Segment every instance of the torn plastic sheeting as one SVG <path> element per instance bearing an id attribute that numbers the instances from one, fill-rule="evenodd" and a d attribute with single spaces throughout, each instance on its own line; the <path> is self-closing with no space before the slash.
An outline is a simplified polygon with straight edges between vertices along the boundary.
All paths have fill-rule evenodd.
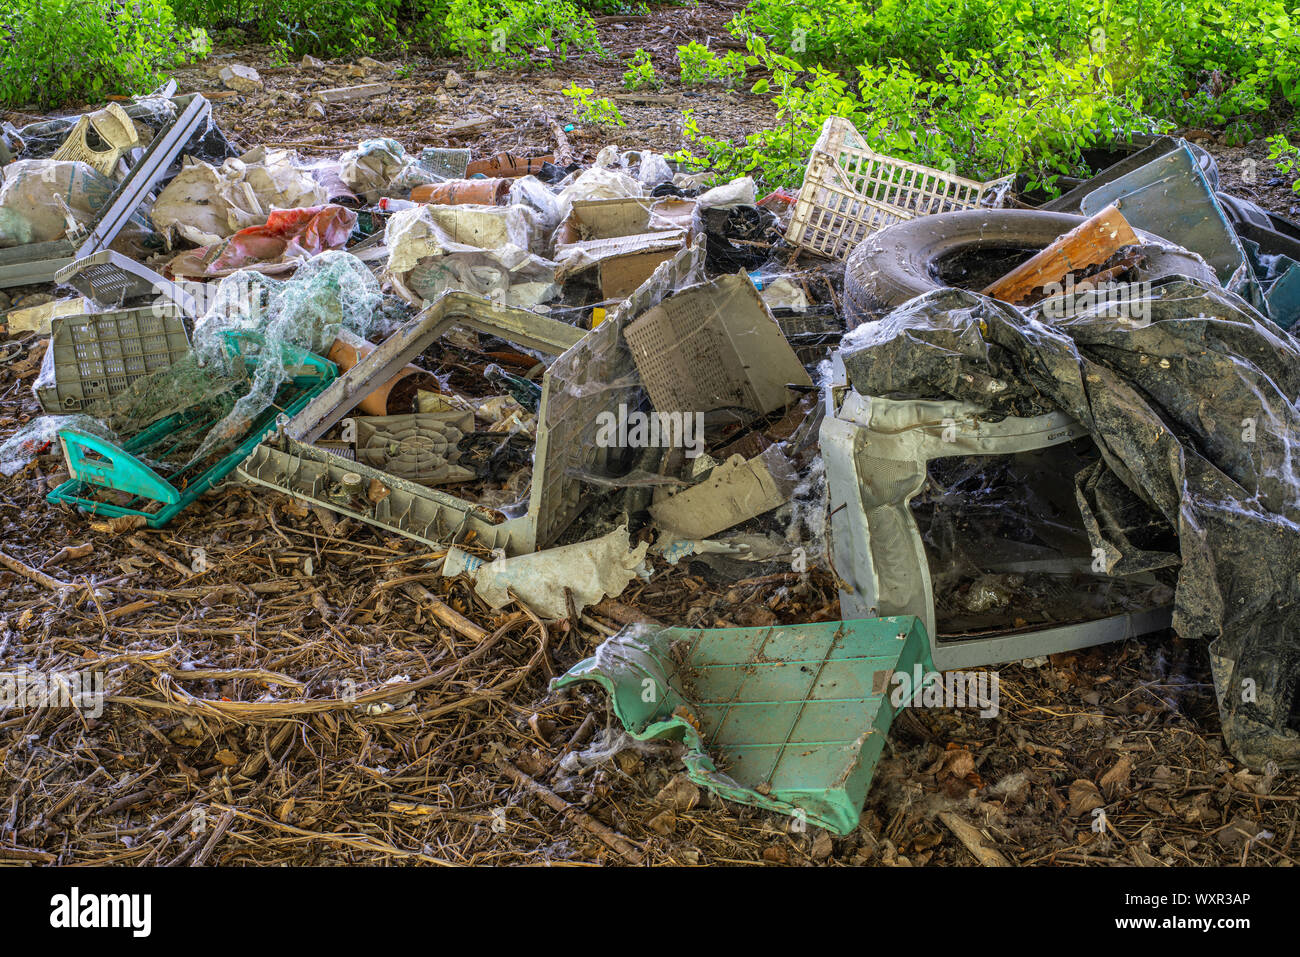
<path id="1" fill-rule="evenodd" d="M 1292 263 L 1282 275 L 1273 281 L 1265 296 L 1270 315 L 1281 328 L 1288 330 L 1293 329 L 1300 318 L 1300 263 Z"/>
<path id="2" fill-rule="evenodd" d="M 168 264 L 168 271 L 176 277 L 219 277 L 229 275 L 241 269 L 250 269 L 269 275 L 291 272 L 307 260 L 325 251 L 343 247 L 356 226 L 358 214 L 337 204 L 297 209 L 279 209 L 272 212 L 264 224 L 243 229 L 216 245 L 183 253 Z"/>
<path id="3" fill-rule="evenodd" d="M 529 308 L 552 299 L 559 294 L 553 266 L 545 261 L 533 256 L 522 259 L 514 269 L 507 268 L 493 252 L 461 252 L 425 259 L 415 265 L 394 287 L 409 289 L 414 303 L 432 301 L 448 291 L 461 291 L 477 295 L 515 307 Z"/>
<path id="4" fill-rule="evenodd" d="M 657 525 L 675 537 L 690 539 L 704 539 L 778 507 L 788 501 L 798 480 L 792 466 L 776 446 L 771 446 L 757 457 L 747 461 L 737 454 L 713 469 L 703 481 L 685 490 L 656 502 L 650 506 L 650 513 Z"/>
<path id="5" fill-rule="evenodd" d="M 736 178 L 730 182 L 710 189 L 699 196 L 696 201 L 701 209 L 724 207 L 745 206 L 755 206 L 757 195 L 755 183 L 750 176 Z"/>
<path id="6" fill-rule="evenodd" d="M 83 228 L 90 225 L 115 188 L 115 183 L 87 164 L 75 161 L 37 160 L 18 160 L 3 168 L 3 177 L 0 181 L 0 248 L 57 240 L 68 234 L 70 222 Z"/>
<path id="7" fill-rule="evenodd" d="M 856 828 L 895 714 L 920 690 L 919 681 L 899 682 L 894 676 L 931 672 L 924 626 L 915 618 L 901 617 L 751 628 L 695 629 L 630 626 L 597 646 L 595 655 L 577 664 L 553 683 L 554 690 L 589 680 L 603 686 L 623 727 L 638 740 L 661 739 L 680 741 L 687 747 L 683 759 L 689 779 L 729 800 L 794 816 L 845 836 Z"/>
<path id="8" fill-rule="evenodd" d="M 237 159 L 228 159 L 218 168 L 202 161 L 187 159 L 180 173 L 165 187 L 153 205 L 150 215 L 156 228 L 172 241 L 178 236 L 199 246 L 211 246 L 243 229 L 264 224 L 273 210 L 318 207 L 327 204 L 329 190 L 287 150 L 267 151 L 259 147 Z"/>
<path id="9" fill-rule="evenodd" d="M 59 431 L 66 428 L 74 428 L 114 442 L 118 441 L 117 436 L 96 418 L 83 414 L 59 415 L 53 414 L 39 416 L 17 430 L 0 444 L 0 475 L 13 476 L 56 442 Z"/>
<path id="10" fill-rule="evenodd" d="M 1300 681 L 1300 551 L 1294 547 L 1300 522 L 1300 485 L 1295 452 L 1300 446 L 1300 345 L 1230 292 L 1176 278 L 1128 288 L 1133 296 L 1120 308 L 1111 301 L 1086 306 L 1046 322 L 1034 318 L 1060 307 L 1060 300 L 1048 300 L 1028 314 L 971 293 L 948 289 L 929 293 L 848 335 L 841 349 L 850 384 L 862 395 L 908 395 L 969 401 L 995 415 L 1031 416 L 1059 410 L 1086 427 L 1102 453 L 1102 461 L 1075 476 L 1076 500 L 1090 525 L 1089 536 L 1115 574 L 1127 574 L 1147 558 L 1114 519 L 1144 503 L 1153 527 L 1163 522 L 1176 534 L 1179 562 L 1173 626 L 1183 637 L 1209 640 L 1226 741 L 1239 759 L 1255 767 L 1271 759 L 1286 767 L 1300 767 L 1300 735 L 1294 725 Z M 1255 700 L 1240 701 L 1245 681 L 1255 688 Z"/>
<path id="11" fill-rule="evenodd" d="M 386 273 L 398 295 L 417 306 L 450 288 L 447 271 L 430 270 L 432 260 L 455 254 L 471 254 L 470 269 L 484 265 L 484 261 L 510 274 L 511 282 L 551 282 L 554 274 L 554 264 L 530 252 L 539 240 L 537 217 L 531 209 L 521 206 L 466 206 L 421 206 L 393 214 L 385 228 L 385 243 L 389 252 Z M 425 285 L 430 295 L 420 294 L 415 285 Z"/>
<path id="12" fill-rule="evenodd" d="M 195 325 L 193 348 L 200 361 L 221 372 L 232 372 L 232 358 L 226 346 L 225 332 L 254 332 L 263 340 L 263 355 L 282 356 L 295 347 L 320 356 L 344 329 L 364 339 L 374 334 L 383 320 L 379 310 L 383 297 L 376 279 L 365 265 L 345 252 L 329 250 L 304 262 L 290 279 L 278 280 L 245 269 L 220 280 L 207 312 Z M 240 436 L 271 402 L 293 372 L 277 361 L 258 362 L 249 390 L 211 431 L 197 455 L 205 454 Z M 184 383 L 176 384 L 183 399 Z M 159 389 L 165 392 L 167 384 L 159 382 Z"/>
<path id="13" fill-rule="evenodd" d="M 737 274 L 690 286 L 669 295 L 626 327 L 624 334 L 654 408 L 662 412 L 707 412 L 721 408 L 743 408 L 765 415 L 789 404 L 795 399 L 787 385 L 812 386 L 812 381 L 781 332 L 747 274 Z"/>
<path id="14" fill-rule="evenodd" d="M 688 231 L 692 229 L 696 206 L 694 201 L 675 198 L 632 197 L 628 198 L 577 201 L 573 203 L 571 211 L 552 238 L 557 246 L 591 240 L 610 239 L 660 231 Z"/>
<path id="15" fill-rule="evenodd" d="M 447 577 L 466 572 L 473 578 L 476 593 L 497 610 L 512 601 L 511 592 L 540 617 L 554 620 L 564 618 L 569 614 L 566 588 L 570 593 L 577 613 L 607 597 L 618 597 L 634 577 L 650 577 L 643 563 L 650 543 L 644 542 L 632 549 L 626 526 L 621 526 L 607 535 L 588 541 L 525 555 L 485 562 L 457 548 L 450 548 L 441 572 Z"/>
<path id="16" fill-rule="evenodd" d="M 384 195 L 403 196 L 414 187 L 439 181 L 440 177 L 421 166 L 419 160 L 408 155 L 402 145 L 394 139 L 384 138 L 364 141 L 355 149 L 344 153 L 340 160 L 339 173 L 343 182 L 359 196 L 371 204 Z"/>

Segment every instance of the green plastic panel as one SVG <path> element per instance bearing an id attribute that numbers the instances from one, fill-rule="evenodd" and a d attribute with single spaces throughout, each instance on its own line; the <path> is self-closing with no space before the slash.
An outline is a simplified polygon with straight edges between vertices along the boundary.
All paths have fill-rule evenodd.
<path id="1" fill-rule="evenodd" d="M 690 779 L 736 802 L 789 814 L 843 835 L 855 829 L 891 723 L 906 700 L 895 706 L 890 700 L 895 672 L 911 673 L 915 664 L 931 671 L 928 636 L 917 617 L 900 617 L 752 628 L 703 629 L 628 627 L 599 645 L 594 656 L 579 663 L 554 682 L 555 688 L 592 680 L 607 689 L 616 715 L 634 738 L 680 740 L 688 747 L 684 760 Z"/>

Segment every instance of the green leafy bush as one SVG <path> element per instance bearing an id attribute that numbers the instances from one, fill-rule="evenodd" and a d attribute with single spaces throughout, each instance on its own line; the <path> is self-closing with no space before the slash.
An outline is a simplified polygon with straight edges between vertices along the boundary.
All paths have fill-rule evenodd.
<path id="1" fill-rule="evenodd" d="M 102 100 L 107 94 L 144 94 L 162 82 L 165 71 L 175 63 L 202 58 L 211 46 L 205 31 L 180 27 L 167 0 L 5 0 L 0 10 L 0 103 L 17 106 L 32 103 L 44 109 L 72 102 Z"/>
<path id="2" fill-rule="evenodd" d="M 261 42 L 274 45 L 286 54 L 337 57 L 405 47 L 406 34 L 400 24 L 407 21 L 425 29 L 446 9 L 445 0 L 283 0 L 172 0 L 177 16 L 184 22 L 214 29 L 241 29 Z"/>
<path id="3" fill-rule="evenodd" d="M 896 59 L 926 78 L 941 78 L 944 57 L 985 60 L 1000 74 L 1012 70 L 1025 46 L 1036 49 L 1036 69 L 1045 71 L 1059 64 L 1068 70 L 1082 59 L 1092 60 L 1105 72 L 1113 92 L 1144 102 L 1150 115 L 1182 125 L 1225 125 L 1237 119 L 1256 121 L 1269 109 L 1300 107 L 1300 11 L 1288 8 L 1287 0 L 1184 0 L 1172 5 L 1146 0 L 801 0 L 754 0 L 732 22 L 736 35 L 765 35 L 781 52 L 806 66 L 821 65 L 843 71 L 864 63 L 878 66 Z"/>
<path id="4" fill-rule="evenodd" d="M 680 67 L 681 81 L 686 84 L 698 84 L 719 80 L 729 87 L 734 86 L 744 79 L 747 64 L 745 56 L 737 51 L 731 50 L 720 56 L 695 40 L 686 45 L 677 47 L 677 56 Z"/>
<path id="5" fill-rule="evenodd" d="M 808 155 L 828 115 L 849 117 L 876 151 L 982 180 L 1017 172 L 1030 173 L 1031 186 L 1050 188 L 1057 174 L 1084 171 L 1083 152 L 1100 139 L 1154 126 L 1135 102 L 1115 92 L 1106 73 L 1093 58 L 1047 69 L 1028 45 L 1009 59 L 1015 69 L 1004 71 L 987 58 L 957 59 L 943 55 L 932 80 L 915 73 L 902 60 L 858 67 L 855 80 L 818 65 L 806 70 L 790 58 L 770 50 L 760 38 L 751 38 L 751 52 L 773 75 L 754 84 L 754 93 L 774 92 L 778 126 L 751 134 L 740 145 L 703 135 L 693 117 L 688 116 L 684 131 L 704 155 L 680 154 L 678 159 L 694 159 L 732 175 L 761 172 L 768 185 L 799 186 Z"/>
<path id="6" fill-rule="evenodd" d="M 1283 177 L 1297 177 L 1292 185 L 1294 191 L 1300 194 L 1300 148 L 1290 143 L 1287 137 L 1283 134 L 1277 134 L 1268 138 L 1267 143 L 1269 147 L 1269 159 L 1273 161 L 1276 169 Z"/>
<path id="7" fill-rule="evenodd" d="M 574 114 L 583 122 L 601 125 L 622 127 L 626 124 L 616 104 L 608 98 L 592 98 L 595 89 L 579 87 L 575 82 L 561 92 L 572 101 Z"/>
<path id="8" fill-rule="evenodd" d="M 572 54 L 587 52 L 603 53 L 592 17 L 569 0 L 451 0 L 445 23 L 445 38 L 449 49 L 465 56 L 477 66 L 523 67 L 536 60 L 545 66 L 553 66 L 555 59 L 564 61 Z"/>
<path id="9" fill-rule="evenodd" d="M 662 84 L 653 67 L 649 53 L 643 49 L 638 48 L 630 60 L 628 69 L 623 73 L 623 81 L 625 89 L 632 91 L 648 88 L 659 88 Z"/>

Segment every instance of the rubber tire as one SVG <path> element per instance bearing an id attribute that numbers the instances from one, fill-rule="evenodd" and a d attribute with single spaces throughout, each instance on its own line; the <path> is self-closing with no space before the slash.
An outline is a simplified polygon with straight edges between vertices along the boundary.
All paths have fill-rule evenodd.
<path id="1" fill-rule="evenodd" d="M 873 319 L 919 295 L 943 286 L 935 276 L 934 264 L 958 251 L 982 245 L 1044 248 L 1086 220 L 1084 216 L 1036 210 L 970 210 L 919 217 L 889 226 L 860 243 L 848 257 L 845 269 L 845 317 L 848 328 Z M 1144 231 L 1136 231 L 1146 245 L 1147 261 L 1139 270 L 1140 279 L 1149 281 L 1171 275 L 1182 275 L 1219 285 L 1214 272 L 1198 255 L 1173 247 Z"/>

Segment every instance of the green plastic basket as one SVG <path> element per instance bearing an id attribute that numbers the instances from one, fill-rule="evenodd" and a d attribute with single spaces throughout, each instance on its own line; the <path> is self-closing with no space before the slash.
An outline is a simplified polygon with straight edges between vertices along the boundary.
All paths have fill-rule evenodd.
<path id="1" fill-rule="evenodd" d="M 162 527 L 197 498 L 229 475 L 275 427 L 280 414 L 292 417 L 325 388 L 337 375 L 336 365 L 320 356 L 285 345 L 284 361 L 296 372 L 281 388 L 274 403 L 256 419 L 237 448 L 206 468 L 194 462 L 165 478 L 148 465 L 145 460 L 165 461 L 185 440 L 204 433 L 216 423 L 191 408 L 155 422 L 120 446 L 80 430 L 62 429 L 58 433 L 72 477 L 46 495 L 49 502 L 75 505 L 92 514 L 114 516 L 140 515 L 152 529 Z M 229 353 L 243 357 L 248 366 L 255 366 L 262 339 L 255 332 L 223 332 Z M 96 489 L 109 489 L 129 494 L 132 499 L 120 505 L 96 500 Z"/>
<path id="2" fill-rule="evenodd" d="M 701 629 L 630 627 L 601 643 L 593 657 L 580 662 L 553 683 L 555 688 L 592 680 L 606 689 L 617 717 L 634 738 L 681 740 L 688 746 L 684 761 L 690 779 L 730 800 L 793 815 L 843 835 L 855 829 L 890 725 L 912 694 L 891 702 L 896 672 L 911 675 L 916 665 L 930 672 L 929 642 L 921 621 L 911 616 L 756 628 Z"/>

